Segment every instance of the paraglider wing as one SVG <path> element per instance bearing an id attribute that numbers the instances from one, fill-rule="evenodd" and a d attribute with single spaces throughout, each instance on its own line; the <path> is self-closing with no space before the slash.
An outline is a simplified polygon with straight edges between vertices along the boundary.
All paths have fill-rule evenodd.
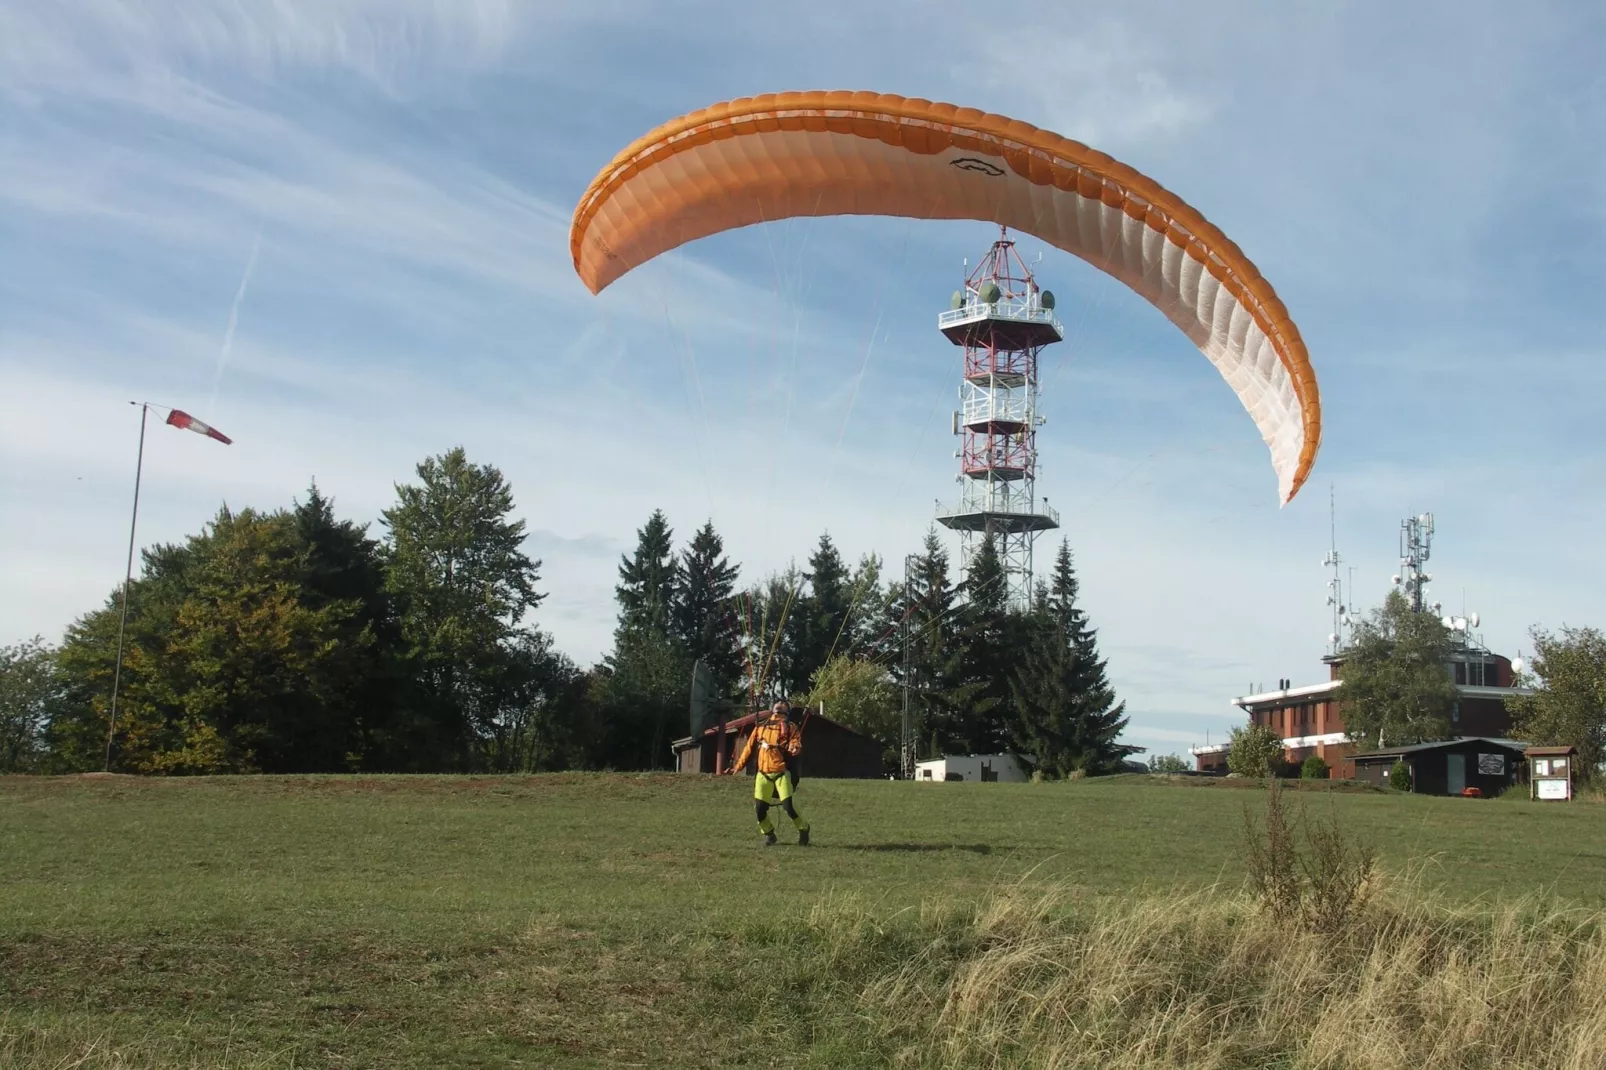
<path id="1" fill-rule="evenodd" d="M 1270 449 L 1282 503 L 1290 501 L 1309 474 L 1319 444 L 1321 421 L 1317 382 L 1300 334 L 1272 288 L 1233 242 L 1174 194 L 1135 170 L 1087 146 L 1019 121 L 953 105 L 873 93 L 834 91 L 774 94 L 730 101 L 674 119 L 627 147 L 593 181 L 577 205 L 571 230 L 571 251 L 578 274 L 593 294 L 660 253 L 717 232 L 796 216 L 872 215 L 989 221 L 1026 233 L 1090 262 L 1147 299 L 1192 340 L 1233 388 Z"/>

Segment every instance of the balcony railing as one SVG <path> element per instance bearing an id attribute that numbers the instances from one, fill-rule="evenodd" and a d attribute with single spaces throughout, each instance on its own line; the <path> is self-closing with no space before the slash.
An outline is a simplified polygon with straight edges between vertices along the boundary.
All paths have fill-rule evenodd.
<path id="1" fill-rule="evenodd" d="M 1023 520 L 1029 519 L 1046 520 L 1050 522 L 1047 526 L 1058 528 L 1061 514 L 1050 506 L 1041 503 L 1031 506 L 1015 506 L 1002 503 L 988 504 L 962 501 L 957 503 L 946 503 L 938 506 L 936 516 L 939 521 L 970 515 L 987 514 L 1004 517 L 1017 517 Z"/>
<path id="2" fill-rule="evenodd" d="M 1057 333 L 1063 336 L 1063 328 L 1054 311 L 1026 301 L 1003 301 L 988 303 L 978 301 L 965 304 L 960 308 L 939 313 L 939 329 L 989 318 L 1019 322 L 1048 324 L 1053 327 Z"/>
<path id="3" fill-rule="evenodd" d="M 979 397 L 967 398 L 963 402 L 962 423 L 969 424 L 991 421 L 1019 423 L 1028 423 L 1031 412 L 1028 400 L 1024 397 L 1000 397 L 996 393 Z"/>

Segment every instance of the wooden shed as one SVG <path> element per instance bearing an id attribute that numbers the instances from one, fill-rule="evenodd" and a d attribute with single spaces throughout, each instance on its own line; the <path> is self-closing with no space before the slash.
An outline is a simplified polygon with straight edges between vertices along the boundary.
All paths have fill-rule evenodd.
<path id="1" fill-rule="evenodd" d="M 809 716 L 803 731 L 803 747 L 798 773 L 804 778 L 879 778 L 883 776 L 883 743 L 816 712 Z M 754 727 L 755 715 L 750 713 L 720 725 L 711 726 L 695 737 L 687 737 L 673 742 L 675 767 L 680 773 L 721 773 L 740 752 Z"/>
<path id="2" fill-rule="evenodd" d="M 1488 797 L 1498 795 L 1517 781 L 1522 770 L 1526 745 L 1516 740 L 1482 737 L 1459 737 L 1356 754 L 1352 757 L 1358 778 L 1386 788 L 1390 771 L 1396 761 L 1402 761 L 1411 769 L 1411 791 L 1418 794 L 1449 795 L 1477 794 Z"/>

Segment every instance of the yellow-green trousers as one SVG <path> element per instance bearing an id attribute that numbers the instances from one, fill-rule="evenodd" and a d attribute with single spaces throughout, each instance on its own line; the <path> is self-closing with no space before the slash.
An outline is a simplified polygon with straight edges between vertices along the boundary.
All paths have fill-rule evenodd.
<path id="1" fill-rule="evenodd" d="M 793 800 L 793 785 L 789 772 L 783 771 L 776 774 L 758 773 L 755 782 L 756 813 L 760 832 L 767 836 L 773 834 L 774 828 L 768 812 L 773 800 L 781 806 L 799 832 L 808 831 L 809 824 L 796 809 Z"/>

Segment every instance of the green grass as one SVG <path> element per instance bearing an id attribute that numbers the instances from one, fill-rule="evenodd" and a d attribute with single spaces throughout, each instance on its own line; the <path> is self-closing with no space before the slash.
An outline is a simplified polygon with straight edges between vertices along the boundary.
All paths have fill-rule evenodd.
<path id="1" fill-rule="evenodd" d="M 763 849 L 753 828 L 749 781 L 675 776 L 558 775 L 526 778 L 0 778 L 0 1066 L 371 1066 L 884 1065 L 886 1036 L 868 1027 L 858 994 L 875 978 L 972 929 L 943 922 L 1023 881 L 1095 905 L 1241 883 L 1242 806 L 1263 793 L 1215 783 L 1124 777 L 1048 785 L 804 781 L 799 802 L 814 825 L 814 847 L 797 849 L 783 817 L 781 847 Z M 1598 806 L 1411 797 L 1380 793 L 1314 791 L 1299 796 L 1374 842 L 1387 869 L 1426 859 L 1422 883 L 1453 902 L 1494 902 L 1543 891 L 1594 911 L 1606 904 L 1606 823 Z"/>

